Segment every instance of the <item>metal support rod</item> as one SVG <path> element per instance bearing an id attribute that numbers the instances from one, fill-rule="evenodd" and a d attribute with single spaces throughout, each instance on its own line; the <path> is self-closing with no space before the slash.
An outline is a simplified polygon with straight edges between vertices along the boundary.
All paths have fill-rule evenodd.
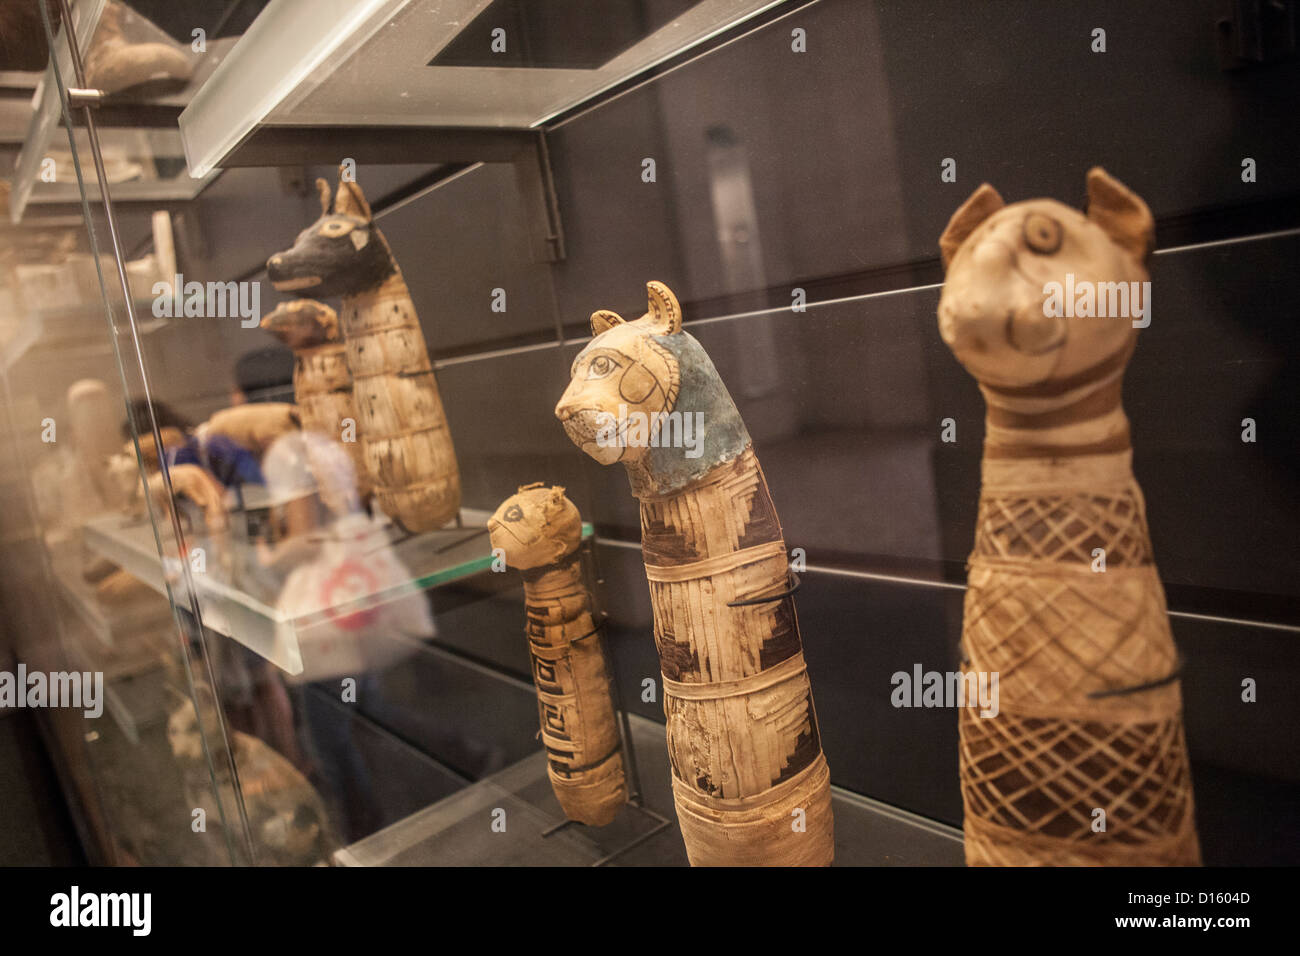
<path id="1" fill-rule="evenodd" d="M 554 834 L 563 830 L 574 824 L 574 820 L 566 819 L 559 823 L 545 829 L 540 834 L 543 839 L 547 838 Z"/>
<path id="2" fill-rule="evenodd" d="M 611 641 L 607 632 L 600 645 L 609 678 L 609 687 L 614 707 L 619 716 L 625 776 L 628 792 L 627 803 L 640 807 L 643 795 L 629 718 L 617 677 L 616 660 Z M 595 547 L 595 538 L 588 538 L 582 543 L 589 562 L 588 573 L 598 586 L 603 583 Z M 592 611 L 601 618 L 602 626 L 607 621 L 602 608 L 593 606 Z M 598 593 L 597 588 L 592 588 L 593 596 Z"/>
<path id="3" fill-rule="evenodd" d="M 602 867 L 647 841 L 654 836 L 671 826 L 671 821 L 659 814 L 641 805 L 640 811 L 658 821 L 654 828 L 639 836 L 617 850 L 597 860 L 590 865 L 594 867 Z"/>

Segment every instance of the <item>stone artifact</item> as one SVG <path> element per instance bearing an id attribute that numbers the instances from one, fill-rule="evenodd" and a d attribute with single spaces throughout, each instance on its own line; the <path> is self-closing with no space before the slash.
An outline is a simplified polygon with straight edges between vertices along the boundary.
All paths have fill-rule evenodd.
<path id="1" fill-rule="evenodd" d="M 965 604 L 963 642 L 965 674 L 998 674 L 996 716 L 984 716 L 970 704 L 960 710 L 960 764 L 967 863 L 990 865 L 1186 865 L 1199 863 L 1191 781 L 1183 729 L 1178 662 L 1146 523 L 1144 497 L 1132 474 L 1129 424 L 1121 404 L 1121 381 L 1140 328 L 1151 320 L 1147 258 L 1153 247 L 1154 222 L 1145 202 L 1098 167 L 1089 171 L 1086 215 L 1048 198 L 1005 205 L 993 188 L 983 184 L 953 216 L 939 243 L 948 273 L 938 309 L 941 336 L 977 381 L 988 405 L 981 494 Z"/>
<path id="2" fill-rule="evenodd" d="M 199 696 L 207 699 L 203 705 L 202 733 L 195 703 L 183 703 L 169 715 L 167 733 L 172 752 L 182 773 L 187 803 L 206 809 L 209 827 L 222 827 L 221 818 L 214 803 L 214 781 L 208 758 L 224 770 L 218 772 L 216 794 L 228 814 L 239 805 L 236 787 L 242 800 L 258 864 L 285 866 L 327 865 L 336 844 L 325 805 L 319 794 L 298 768 L 264 741 L 237 730 L 229 730 L 230 755 L 239 771 L 238 785 L 229 779 L 223 731 L 210 695 L 204 687 Z"/>
<path id="3" fill-rule="evenodd" d="M 650 282 L 648 314 L 630 323 L 604 309 L 592 315 L 593 341 L 574 359 L 570 384 L 555 410 L 571 440 L 601 464 L 623 463 L 640 506 L 643 550 L 663 679 L 667 733 L 675 800 L 688 855 L 693 865 L 828 865 L 834 854 L 828 768 L 822 750 L 794 605 L 792 580 L 780 524 L 745 425 L 711 361 L 697 341 L 682 330 L 679 304 L 665 285 Z"/>

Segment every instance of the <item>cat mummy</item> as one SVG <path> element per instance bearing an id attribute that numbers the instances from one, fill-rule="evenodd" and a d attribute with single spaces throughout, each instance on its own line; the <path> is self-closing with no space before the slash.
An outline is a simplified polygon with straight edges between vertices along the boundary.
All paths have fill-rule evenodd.
<path id="1" fill-rule="evenodd" d="M 829 781 L 800 636 L 782 530 L 746 427 L 711 361 L 696 339 L 682 331 L 679 303 L 664 284 L 650 282 L 647 314 L 632 322 L 604 309 L 591 316 L 594 338 L 573 361 L 570 383 L 555 411 L 570 439 L 600 464 L 623 463 L 640 506 L 643 554 L 654 617 L 654 635 L 660 659 L 674 799 L 689 859 L 693 865 L 829 865 L 834 853 Z M 611 436 L 601 431 L 611 420 L 644 421 L 661 428 L 677 412 L 702 428 L 692 443 L 659 440 L 627 428 Z"/>
<path id="2" fill-rule="evenodd" d="M 1101 168 L 1088 172 L 1086 214 L 1047 198 L 1006 204 L 990 185 L 982 185 L 953 216 L 939 243 L 947 273 L 938 309 L 940 335 L 977 382 L 988 406 L 976 538 L 970 559 L 962 638 L 966 672 L 999 674 L 1000 711 L 986 718 L 969 706 L 959 711 L 959 753 L 967 863 L 987 865 L 1187 865 L 1199 863 L 1190 772 L 1183 728 L 1179 665 L 1147 526 L 1145 500 L 1133 474 L 1129 423 L 1120 400 L 1123 374 L 1149 314 L 1099 315 L 1093 310 L 1065 310 L 1050 299 L 1056 286 L 1143 287 L 1154 239 L 1154 221 L 1145 203 Z"/>

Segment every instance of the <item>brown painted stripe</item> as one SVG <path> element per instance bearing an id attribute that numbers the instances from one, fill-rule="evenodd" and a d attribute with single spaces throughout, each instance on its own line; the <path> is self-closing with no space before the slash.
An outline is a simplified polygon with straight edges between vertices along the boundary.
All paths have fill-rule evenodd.
<path id="1" fill-rule="evenodd" d="M 566 571 L 575 567 L 580 559 L 580 553 L 576 550 L 553 563 L 520 569 L 521 577 L 526 584 L 535 584 L 547 575 L 557 571 Z"/>
<path id="2" fill-rule="evenodd" d="M 682 530 L 672 526 L 667 521 L 663 504 L 659 502 L 651 503 L 643 502 L 641 506 L 642 548 L 645 561 L 657 565 L 667 566 L 693 563 L 701 558 L 698 548 L 690 544 Z"/>
<path id="3" fill-rule="evenodd" d="M 765 669 L 775 666 L 789 658 L 802 653 L 802 645 L 793 596 L 786 596 L 775 606 L 769 634 L 764 640 L 760 648 L 760 666 Z"/>
<path id="4" fill-rule="evenodd" d="M 806 664 L 800 652 L 775 666 L 744 677 L 731 680 L 697 681 L 683 682 L 664 676 L 664 694 L 680 700 L 716 700 L 733 697 L 747 697 L 777 685 L 806 675 Z"/>
<path id="5" fill-rule="evenodd" d="M 656 627 L 654 636 L 660 660 L 662 674 L 665 680 L 687 682 L 685 678 L 692 677 L 698 680 L 700 676 L 700 666 L 697 653 L 691 646 L 690 641 L 681 642 L 675 641 L 675 634 L 665 628 Z"/>
<path id="6" fill-rule="evenodd" d="M 1102 388 L 1069 405 L 1039 413 L 1026 413 L 1014 411 L 995 405 L 988 405 L 987 419 L 991 424 L 1006 428 L 1041 429 L 1077 424 L 1099 418 L 1121 405 L 1122 379 L 1117 378 Z"/>
<path id="7" fill-rule="evenodd" d="M 762 473 L 752 452 L 748 449 L 741 457 L 713 468 L 703 480 L 673 497 L 640 499 L 643 555 L 647 564 L 662 567 L 686 565 L 718 556 L 707 552 L 708 543 L 699 536 L 702 529 L 679 510 L 705 506 L 708 501 L 720 499 L 732 507 L 745 510 L 743 528 L 738 545 L 741 549 L 781 540 L 781 528 Z"/>
<path id="8" fill-rule="evenodd" d="M 1123 367 L 1131 356 L 1136 344 L 1134 336 L 1117 352 L 1102 361 L 1071 376 L 1061 379 L 1053 379 L 1032 385 L 1020 387 L 1006 387 L 984 384 L 983 387 L 996 394 L 1012 397 L 1055 397 L 1087 384 Z"/>
<path id="9" fill-rule="evenodd" d="M 777 540 L 747 548 L 722 553 L 717 556 L 684 564 L 662 565 L 645 562 L 645 568 L 648 580 L 652 582 L 669 584 L 688 583 L 726 573 L 749 564 L 754 564 L 774 558 L 785 560 L 784 542 Z"/>
<path id="10" fill-rule="evenodd" d="M 1124 429 L 1108 439 L 1093 443 L 1073 445 L 1041 445 L 1029 444 L 999 445 L 986 443 L 983 456 L 987 459 L 1065 458 L 1114 453 L 1130 450 L 1131 446 L 1128 425 Z"/>
<path id="11" fill-rule="evenodd" d="M 746 548 L 765 543 L 782 540 L 782 528 L 764 476 L 760 468 L 758 472 L 758 481 L 751 501 L 744 532 L 739 541 L 739 547 Z"/>
<path id="12" fill-rule="evenodd" d="M 774 785 L 784 782 L 793 778 L 813 763 L 822 752 L 816 717 L 809 696 L 809 729 L 797 739 L 795 749 L 787 765 L 781 772 Z"/>

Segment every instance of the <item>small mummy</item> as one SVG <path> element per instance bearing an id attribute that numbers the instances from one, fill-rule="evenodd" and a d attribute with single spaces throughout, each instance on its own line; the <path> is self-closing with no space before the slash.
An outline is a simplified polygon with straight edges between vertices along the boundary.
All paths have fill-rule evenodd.
<path id="1" fill-rule="evenodd" d="M 342 442 L 353 462 L 361 501 L 367 501 L 372 489 L 358 432 L 358 420 L 351 374 L 347 364 L 346 347 L 341 338 L 336 312 L 327 305 L 311 299 L 298 299 L 283 303 L 262 319 L 260 325 L 291 349 L 295 357 L 293 380 L 295 401 L 303 430 L 318 433 Z"/>
<path id="2" fill-rule="evenodd" d="M 583 527 L 576 507 L 564 494 L 564 489 L 537 483 L 523 486 L 500 506 L 488 522 L 491 544 L 509 566 L 522 570 L 524 582 L 528 637 L 549 779 L 567 818 L 593 826 L 609 824 L 627 798 L 622 756 L 606 663 L 591 598 L 582 576 L 579 549 Z"/>

